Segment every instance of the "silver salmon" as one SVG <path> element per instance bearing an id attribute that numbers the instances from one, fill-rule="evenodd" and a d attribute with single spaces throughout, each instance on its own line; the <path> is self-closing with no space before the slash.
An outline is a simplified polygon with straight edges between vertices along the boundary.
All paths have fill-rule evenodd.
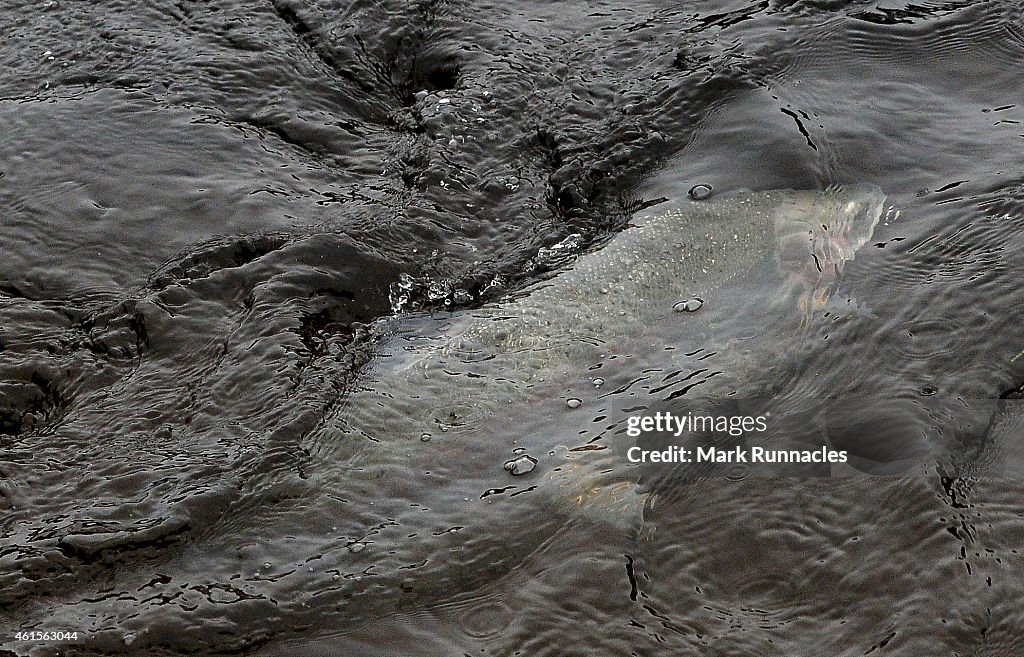
<path id="1" fill-rule="evenodd" d="M 608 353 L 627 348 L 658 323 L 679 322 L 679 302 L 699 304 L 761 264 L 774 260 L 784 281 L 798 295 L 797 306 L 805 315 L 824 304 L 838 282 L 844 266 L 870 238 L 882 212 L 885 196 L 876 186 L 863 184 L 821 191 L 738 191 L 694 202 L 637 220 L 598 250 L 580 256 L 568 269 L 500 302 L 475 311 L 435 315 L 425 320 L 441 326 L 437 335 L 393 341 L 391 357 L 381 358 L 328 424 L 319 431 L 314 452 L 348 466 L 344 471 L 357 478 L 402 480 L 410 457 L 419 449 L 432 453 L 431 475 L 438 484 L 465 473 L 462 464 L 502 458 L 517 431 L 510 409 L 548 400 L 559 381 L 580 380 Z M 635 517 L 643 498 L 630 499 L 633 487 L 607 475 L 600 458 L 588 453 L 586 462 L 569 453 L 568 461 L 549 475 L 558 505 L 585 511 L 593 509 L 614 518 Z M 324 481 L 322 487 L 346 486 L 343 480 Z M 410 479 L 406 494 L 415 497 L 414 483 Z"/>

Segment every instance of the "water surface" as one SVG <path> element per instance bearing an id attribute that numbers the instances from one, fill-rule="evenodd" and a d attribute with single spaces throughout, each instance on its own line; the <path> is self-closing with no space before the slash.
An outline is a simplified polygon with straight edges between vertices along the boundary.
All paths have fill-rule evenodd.
<path id="1" fill-rule="evenodd" d="M 781 0 L 684 3 L 296 2 L 12 3 L 0 52 L 0 568 L 0 646 L 17 654 L 621 655 L 1018 654 L 1023 637 L 1020 408 L 996 398 L 1020 385 L 1024 198 L 1021 66 L 1024 62 L 1024 13 L 1018 3 Z M 689 188 L 814 189 L 862 181 L 884 189 L 891 211 L 846 270 L 834 300 L 856 311 L 820 311 L 805 334 L 757 303 L 778 291 L 766 276 L 709 306 L 702 325 L 655 329 L 651 336 L 745 376 L 794 441 L 818 439 L 866 418 L 888 418 L 885 447 L 962 444 L 966 462 L 953 478 L 925 459 L 884 478 L 857 469 L 780 478 L 740 471 L 704 478 L 628 466 L 612 415 L 711 374 L 707 361 L 650 359 L 622 386 L 588 390 L 578 410 L 564 404 L 579 382 L 567 382 L 543 404 L 472 422 L 461 440 L 480 449 L 446 452 L 439 441 L 402 441 L 387 478 L 354 475 L 345 493 L 327 497 L 315 484 L 345 467 L 315 449 L 359 382 L 393 364 L 404 346 L 439 339 L 452 311 L 466 313 L 530 285 L 616 234 L 636 214 L 686 202 Z M 608 466 L 658 495 L 641 535 L 556 506 L 543 493 L 555 446 L 608 445 Z M 12 635 L 27 629 L 79 631 L 77 643 L 19 642 Z M 501 467 L 521 447 L 539 460 L 535 472 L 515 478 Z M 372 324 L 400 310 L 389 341 Z M 644 351 L 639 346 L 614 354 L 625 362 Z"/>

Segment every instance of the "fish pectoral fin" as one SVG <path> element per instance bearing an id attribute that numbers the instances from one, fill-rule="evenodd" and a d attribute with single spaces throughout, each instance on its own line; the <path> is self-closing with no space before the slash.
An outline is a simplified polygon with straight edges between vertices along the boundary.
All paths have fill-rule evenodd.
<path id="1" fill-rule="evenodd" d="M 650 542 L 654 540 L 657 528 L 657 527 L 653 522 L 645 521 L 636 529 L 636 541 L 639 543 Z"/>
<path id="2" fill-rule="evenodd" d="M 792 316 L 795 307 L 803 315 L 809 288 L 805 283 L 796 277 L 787 277 L 776 293 L 771 295 L 767 304 L 769 312 L 774 316 L 787 317 Z"/>
<path id="3" fill-rule="evenodd" d="M 591 482 L 582 490 L 563 491 L 561 501 L 557 506 L 591 522 L 621 528 L 628 536 L 639 537 L 653 535 L 653 528 L 647 527 L 645 520 L 645 509 L 650 508 L 650 493 L 639 493 L 636 481 L 620 481 L 608 483 L 599 483 Z M 567 484 L 568 489 L 576 488 L 571 484 Z"/>
<path id="4" fill-rule="evenodd" d="M 640 543 L 653 541 L 657 530 L 657 525 L 649 518 L 657 500 L 657 494 L 648 492 L 635 494 L 642 500 L 640 514 L 638 519 L 638 523 L 634 525 L 636 541 Z"/>

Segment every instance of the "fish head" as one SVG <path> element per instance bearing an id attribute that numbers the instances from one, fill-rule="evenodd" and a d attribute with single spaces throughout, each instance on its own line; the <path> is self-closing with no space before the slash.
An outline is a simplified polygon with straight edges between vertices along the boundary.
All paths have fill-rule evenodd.
<path id="1" fill-rule="evenodd" d="M 822 192 L 808 192 L 798 193 L 780 203 L 773 217 L 773 225 L 781 272 L 790 280 L 799 284 L 805 293 L 800 302 L 801 308 L 807 312 L 822 307 L 837 287 L 846 262 L 854 259 L 857 251 L 870 240 L 882 214 L 886 197 L 878 187 L 867 183 L 843 187 L 834 187 Z"/>

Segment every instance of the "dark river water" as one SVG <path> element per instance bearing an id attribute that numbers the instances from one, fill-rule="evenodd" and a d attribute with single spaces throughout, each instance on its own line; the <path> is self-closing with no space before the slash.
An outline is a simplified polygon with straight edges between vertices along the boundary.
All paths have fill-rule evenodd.
<path id="1" fill-rule="evenodd" d="M 1024 6 L 1016 0 L 710 0 L 687 2 L 475 2 L 456 0 L 158 0 L 148 3 L 2 0 L 0 55 L 0 655 L 705 656 L 940 655 L 1011 657 L 1024 654 L 1024 413 L 1017 390 L 1024 379 Z M 882 218 L 823 306 L 798 320 L 768 264 L 670 323 L 635 327 L 643 339 L 602 354 L 609 368 L 557 375 L 538 393 L 490 405 L 453 385 L 439 400 L 395 374 L 461 323 L 613 242 L 633 217 L 693 203 L 686 191 L 703 184 L 715 190 L 817 190 L 864 182 L 886 193 Z M 773 418 L 775 444 L 834 445 L 858 456 L 844 467 L 703 471 L 628 462 L 624 414 L 739 399 Z M 497 386 L 509 383 L 498 359 L 469 373 Z"/>

